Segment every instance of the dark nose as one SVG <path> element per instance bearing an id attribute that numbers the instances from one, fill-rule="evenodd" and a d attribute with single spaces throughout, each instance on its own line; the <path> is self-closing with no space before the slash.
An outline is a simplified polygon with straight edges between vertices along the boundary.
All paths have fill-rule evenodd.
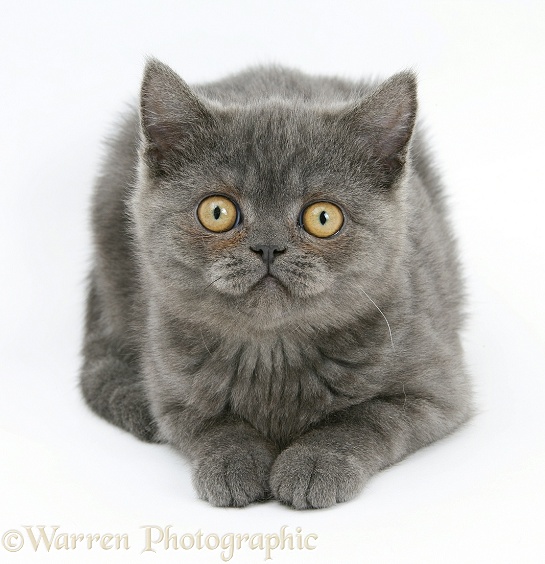
<path id="1" fill-rule="evenodd" d="M 261 254 L 262 259 L 269 268 L 273 262 L 276 254 L 284 252 L 287 248 L 274 245 L 257 245 L 249 247 L 254 251 Z"/>

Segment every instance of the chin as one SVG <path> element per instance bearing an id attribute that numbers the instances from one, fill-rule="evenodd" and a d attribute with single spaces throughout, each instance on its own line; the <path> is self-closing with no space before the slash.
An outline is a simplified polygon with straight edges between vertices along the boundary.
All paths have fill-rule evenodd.
<path id="1" fill-rule="evenodd" d="M 289 291 L 281 282 L 271 276 L 266 276 L 253 285 L 245 292 L 236 296 L 230 295 L 230 301 L 233 305 L 232 311 L 235 317 L 242 318 L 256 330 L 266 329 L 284 324 L 289 319 L 293 317 L 298 308 L 293 295 Z"/>
<path id="2" fill-rule="evenodd" d="M 285 280 L 280 276 L 266 275 L 254 280 L 245 280 L 243 285 L 239 279 L 236 284 L 228 283 L 226 279 L 219 281 L 215 284 L 216 289 L 228 299 L 235 318 L 242 318 L 257 330 L 281 326 L 294 319 L 308 301 L 321 294 L 329 287 L 324 283 L 310 284 L 299 281 L 295 283 L 291 280 Z"/>

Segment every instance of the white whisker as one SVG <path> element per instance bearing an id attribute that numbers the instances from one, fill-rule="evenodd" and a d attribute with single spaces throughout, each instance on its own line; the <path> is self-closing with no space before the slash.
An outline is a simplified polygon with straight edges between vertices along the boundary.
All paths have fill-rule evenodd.
<path id="1" fill-rule="evenodd" d="M 392 346 L 392 348 L 395 352 L 395 347 L 394 345 L 392 333 L 390 325 L 386 317 L 382 311 L 379 307 L 363 289 L 362 290 L 363 292 L 380 313 L 386 322 L 388 329 L 391 342 Z"/>
<path id="2" fill-rule="evenodd" d="M 206 349 L 208 352 L 211 357 L 212 355 L 212 354 L 208 348 L 205 342 L 203 333 L 201 329 L 199 329 L 199 330 L 203 344 Z"/>

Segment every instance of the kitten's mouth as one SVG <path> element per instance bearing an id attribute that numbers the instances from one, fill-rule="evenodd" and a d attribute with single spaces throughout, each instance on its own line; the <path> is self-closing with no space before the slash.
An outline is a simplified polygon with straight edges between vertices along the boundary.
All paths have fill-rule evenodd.
<path id="1" fill-rule="evenodd" d="M 275 276 L 269 273 L 258 280 L 257 284 L 254 284 L 254 288 L 258 287 L 262 287 L 268 290 L 279 289 L 287 290 L 284 284 Z"/>

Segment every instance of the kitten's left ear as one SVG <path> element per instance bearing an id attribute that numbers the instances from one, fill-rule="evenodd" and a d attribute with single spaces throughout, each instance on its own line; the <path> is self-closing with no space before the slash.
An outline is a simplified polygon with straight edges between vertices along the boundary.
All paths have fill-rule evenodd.
<path id="1" fill-rule="evenodd" d="M 417 105 L 417 86 L 415 73 L 408 71 L 404 71 L 393 76 L 382 84 L 373 92 L 361 102 L 343 115 L 341 120 L 348 129 L 356 134 L 358 141 L 362 143 L 366 153 L 370 151 L 372 159 L 379 162 L 385 172 L 392 173 L 399 171 L 405 162 L 408 144 L 413 132 L 416 117 Z"/>
<path id="2" fill-rule="evenodd" d="M 180 77 L 168 66 L 153 58 L 148 60 L 145 70 L 141 90 L 140 109 L 141 127 L 146 143 L 146 154 L 148 161 L 161 169 L 175 155 L 190 158 L 195 157 L 206 143 L 215 124 L 215 120 L 211 113 Z"/>

